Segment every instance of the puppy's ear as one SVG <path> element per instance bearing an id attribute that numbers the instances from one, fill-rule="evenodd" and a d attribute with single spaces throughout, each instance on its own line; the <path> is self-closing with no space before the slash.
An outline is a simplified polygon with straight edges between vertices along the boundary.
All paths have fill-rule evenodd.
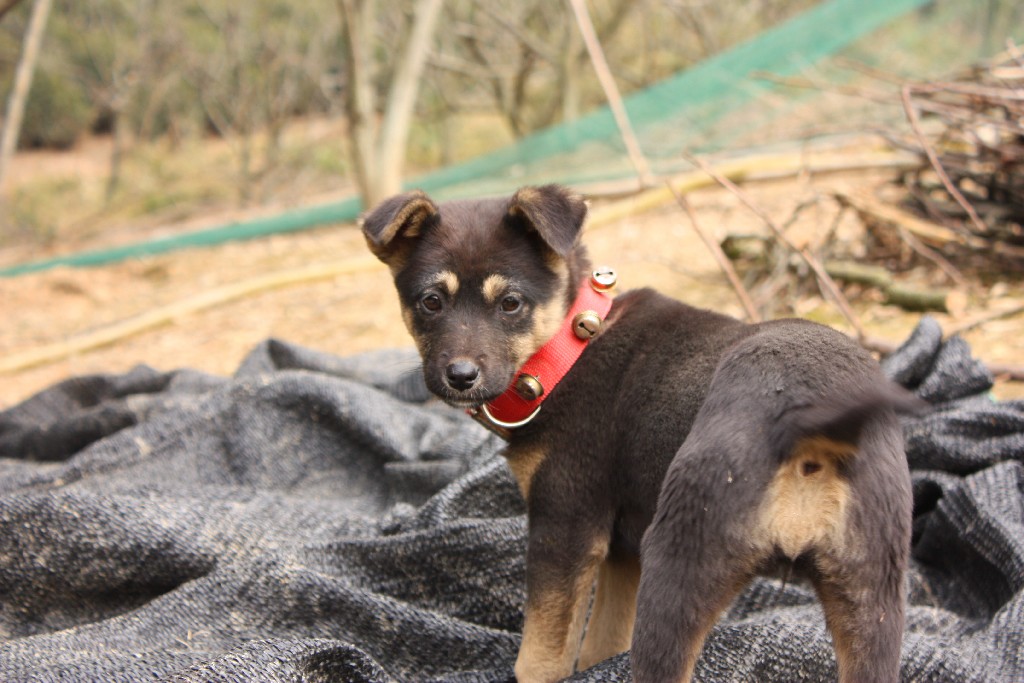
<path id="1" fill-rule="evenodd" d="M 370 250 L 382 261 L 394 269 L 400 268 L 412 242 L 420 233 L 426 223 L 435 219 L 439 214 L 438 207 L 421 190 L 390 197 L 361 219 L 361 228 Z"/>
<path id="2" fill-rule="evenodd" d="M 535 230 L 549 247 L 558 255 L 565 258 L 575 246 L 581 231 L 587 211 L 587 205 L 582 197 L 561 186 L 552 184 L 538 187 L 524 187 L 518 190 L 509 202 L 508 214 L 514 219 L 524 221 L 529 228 Z"/>

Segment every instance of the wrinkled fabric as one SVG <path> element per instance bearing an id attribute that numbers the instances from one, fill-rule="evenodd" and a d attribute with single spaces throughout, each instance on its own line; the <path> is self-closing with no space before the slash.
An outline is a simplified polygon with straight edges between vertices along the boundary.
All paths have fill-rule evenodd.
<path id="1" fill-rule="evenodd" d="M 506 681 L 512 676 L 525 601 L 525 521 L 523 501 L 500 454 L 502 443 L 462 414 L 428 396 L 413 352 L 401 349 L 338 358 L 271 339 L 254 349 L 232 378 L 140 367 L 128 373 L 75 378 L 56 385 L 0 415 L 0 681 Z M 902 678 L 909 681 L 1024 681 L 1024 499 L 1024 402 L 993 402 L 986 394 L 993 380 L 961 339 L 943 340 L 938 324 L 926 317 L 905 344 L 882 364 L 889 375 L 932 403 L 933 413 L 904 420 L 915 498 L 913 549 Z M 710 635 L 695 674 L 700 681 L 834 681 L 835 657 L 814 592 L 803 584 L 759 578 L 742 593 Z M 577 681 L 629 681 L 628 655 L 620 655 L 574 676 Z"/>

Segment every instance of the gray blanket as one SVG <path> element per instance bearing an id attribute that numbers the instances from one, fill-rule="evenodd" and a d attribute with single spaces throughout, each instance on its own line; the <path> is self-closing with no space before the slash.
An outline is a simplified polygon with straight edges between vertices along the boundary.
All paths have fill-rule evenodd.
<path id="1" fill-rule="evenodd" d="M 255 349 L 232 378 L 141 367 L 122 375 L 81 377 L 54 386 L 0 415 L 0 681 L 98 681 L 493 681 L 510 679 L 518 645 L 524 595 L 524 506 L 500 453 L 501 443 L 462 415 L 427 396 L 410 350 L 337 358 L 270 339 Z M 958 338 L 943 342 L 937 324 L 926 318 L 902 349 L 885 361 L 886 372 L 936 405 L 935 413 L 905 422 L 915 498 L 913 562 L 902 674 L 909 681 L 1024 681 L 1024 472 L 1024 402 L 993 402 L 986 395 L 991 379 Z M 835 680 L 834 659 L 820 609 L 807 586 L 759 579 L 746 590 L 713 631 L 696 671 L 701 681 Z M 629 680 L 628 656 L 621 655 L 575 676 L 582 681 Z"/>

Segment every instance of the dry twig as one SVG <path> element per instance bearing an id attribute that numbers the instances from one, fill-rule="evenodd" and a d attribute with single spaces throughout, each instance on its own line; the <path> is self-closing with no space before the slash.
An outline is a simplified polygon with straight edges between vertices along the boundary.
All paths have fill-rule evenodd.
<path id="1" fill-rule="evenodd" d="M 1010 318 L 1024 313 L 1024 304 L 1020 304 L 1009 308 L 990 312 L 973 318 L 963 322 L 951 328 L 948 332 L 949 336 L 965 333 L 989 322 Z"/>
<path id="2" fill-rule="evenodd" d="M 796 246 L 785 234 L 778 224 L 740 188 L 701 159 L 687 155 L 687 159 L 713 178 L 721 185 L 732 193 L 746 206 L 760 218 L 782 244 L 801 257 L 814 272 L 822 291 L 833 300 L 842 315 L 854 329 L 859 340 L 864 341 L 867 337 L 865 330 L 843 294 L 821 264 L 806 248 L 802 249 Z"/>
<path id="3" fill-rule="evenodd" d="M 949 177 L 933 146 L 928 141 L 921 128 L 920 119 L 911 98 L 914 91 L 923 91 L 924 86 L 915 86 L 907 83 L 901 90 L 903 104 L 913 131 L 937 175 L 949 193 L 966 212 L 980 232 L 986 232 L 986 227 L 972 206 L 965 198 Z"/>
<path id="4" fill-rule="evenodd" d="M 761 316 L 742 283 L 731 262 L 722 249 L 719 243 L 704 231 L 688 201 L 672 187 L 671 183 L 665 182 L 680 206 L 686 213 L 695 231 L 706 246 L 726 276 L 737 295 L 744 309 L 750 322 L 758 322 L 762 320 Z"/>
<path id="5" fill-rule="evenodd" d="M 620 94 L 602 49 L 584 0 L 568 0 L 573 10 L 584 42 L 618 128 L 629 157 L 637 174 L 641 187 L 648 187 L 654 184 L 653 175 L 633 130 Z"/>
<path id="6" fill-rule="evenodd" d="M 904 181 L 914 198 L 933 219 L 971 238 L 970 249 L 1000 256 L 1006 267 L 1016 268 L 1024 257 L 1024 70 L 1019 63 L 1019 50 L 1010 42 L 1007 52 L 958 76 L 956 80 L 903 84 L 900 98 L 913 134 L 906 139 L 893 141 L 897 146 L 917 153 L 927 163 L 917 172 Z M 933 182 L 925 169 L 931 169 L 938 178 L 938 185 Z M 927 117 L 933 125 L 926 128 L 923 121 Z"/>

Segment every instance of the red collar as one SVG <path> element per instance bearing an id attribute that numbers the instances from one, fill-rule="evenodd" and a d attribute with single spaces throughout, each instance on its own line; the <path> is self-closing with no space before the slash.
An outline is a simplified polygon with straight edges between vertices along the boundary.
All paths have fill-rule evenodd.
<path id="1" fill-rule="evenodd" d="M 540 411 L 541 405 L 571 368 L 587 346 L 591 337 L 599 331 L 612 305 L 612 299 L 606 292 L 614 286 L 615 274 L 608 269 L 599 269 L 580 288 L 572 306 L 555 335 L 523 364 L 506 391 L 490 403 L 466 411 L 483 425 L 507 439 L 511 430 L 526 424 Z"/>

